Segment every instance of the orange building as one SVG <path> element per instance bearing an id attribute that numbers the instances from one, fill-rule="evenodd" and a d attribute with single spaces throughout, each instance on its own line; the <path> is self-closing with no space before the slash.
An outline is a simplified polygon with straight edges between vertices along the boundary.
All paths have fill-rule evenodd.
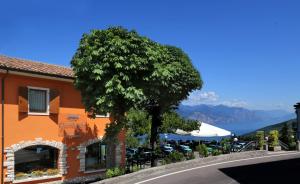
<path id="1" fill-rule="evenodd" d="M 97 115 L 95 119 L 89 118 L 81 101 L 81 97 L 80 92 L 75 89 L 73 85 L 73 73 L 70 68 L 2 56 L 0 56 L 0 74 L 1 82 L 0 86 L 1 98 L 0 114 L 1 124 L 1 179 L 2 183 L 40 183 L 59 180 L 72 182 L 73 181 L 92 180 L 102 175 L 107 167 L 123 165 L 125 161 L 125 137 L 124 133 L 120 133 L 119 140 L 115 147 L 109 149 L 102 140 L 105 133 L 105 126 L 110 123 L 110 119 L 108 115 Z"/>

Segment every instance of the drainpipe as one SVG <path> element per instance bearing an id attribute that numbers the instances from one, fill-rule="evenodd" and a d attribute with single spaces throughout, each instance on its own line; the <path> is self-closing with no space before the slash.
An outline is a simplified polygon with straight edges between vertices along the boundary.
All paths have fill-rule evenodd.
<path id="1" fill-rule="evenodd" d="M 2 124 L 1 141 L 1 154 L 2 152 L 1 157 L 1 184 L 5 183 L 4 182 L 4 109 L 5 95 L 4 97 L 5 93 L 5 79 L 8 73 L 8 70 L 6 70 L 6 73 L 4 77 L 2 77 L 1 82 L 1 86 L 2 92 L 1 91 L 2 100 L 1 98 L 2 105 L 1 103 L 2 107 L 2 117 L 1 115 L 2 119 Z"/>

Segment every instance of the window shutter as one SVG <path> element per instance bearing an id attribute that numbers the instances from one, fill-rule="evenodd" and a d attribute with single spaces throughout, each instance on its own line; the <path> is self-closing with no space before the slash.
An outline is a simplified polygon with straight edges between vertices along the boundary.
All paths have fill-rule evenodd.
<path id="1" fill-rule="evenodd" d="M 60 102 L 60 98 L 59 91 L 55 89 L 51 89 L 50 92 L 50 114 L 58 114 L 59 112 Z"/>
<path id="2" fill-rule="evenodd" d="M 19 108 L 19 112 L 24 113 L 28 113 L 28 88 L 26 87 L 19 87 L 19 94 L 18 98 Z"/>

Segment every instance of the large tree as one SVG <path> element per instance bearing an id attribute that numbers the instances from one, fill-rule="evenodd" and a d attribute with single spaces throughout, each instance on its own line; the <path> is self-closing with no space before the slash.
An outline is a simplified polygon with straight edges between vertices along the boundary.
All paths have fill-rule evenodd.
<path id="1" fill-rule="evenodd" d="M 157 62 L 157 58 L 160 54 L 156 43 L 145 37 L 140 36 L 136 31 L 129 31 L 120 27 L 112 27 L 105 30 L 93 30 L 88 34 L 84 34 L 80 42 L 80 45 L 72 59 L 71 65 L 75 74 L 75 87 L 80 90 L 83 103 L 87 111 L 93 116 L 97 114 L 110 113 L 114 120 L 106 129 L 106 140 L 114 144 L 113 140 L 124 125 L 125 113 L 132 107 L 136 106 L 145 99 L 143 87 L 145 85 L 145 81 L 149 81 L 149 77 L 153 70 L 153 62 Z"/>
<path id="2" fill-rule="evenodd" d="M 181 49 L 170 46 L 163 46 L 137 34 L 135 31 L 131 31 L 118 27 L 113 27 L 106 30 L 93 30 L 88 34 L 84 34 L 80 42 L 80 44 L 71 62 L 75 75 L 75 85 L 81 92 L 83 103 L 86 109 L 93 116 L 100 113 L 110 113 L 114 120 L 109 126 L 106 131 L 106 137 L 110 137 L 110 141 L 124 126 L 125 118 L 125 114 L 131 107 L 138 107 L 147 109 L 152 118 L 151 132 L 151 136 L 150 140 L 152 148 L 155 149 L 158 133 L 158 128 L 162 123 L 162 114 L 173 108 L 177 107 L 181 100 L 185 99 L 192 90 L 200 89 L 202 85 L 202 81 L 199 73 L 193 66 L 189 58 Z M 154 165 L 154 159 L 151 164 Z"/>
<path id="3" fill-rule="evenodd" d="M 93 30 L 88 34 L 84 34 L 80 42 L 80 44 L 71 62 L 71 64 L 75 74 L 75 86 L 81 91 L 82 97 L 82 101 L 87 111 L 94 115 L 101 113 L 110 113 L 117 123 L 130 108 L 138 104 L 144 100 L 143 89 L 141 88 L 147 79 L 147 74 L 153 71 L 151 64 L 152 60 L 155 60 L 156 52 L 156 44 L 147 38 L 139 35 L 134 31 L 129 31 L 120 27 L 112 27 L 105 30 Z"/>
<path id="4" fill-rule="evenodd" d="M 159 59 L 154 65 L 154 69 L 151 75 L 149 80 L 149 84 L 144 92 L 147 97 L 146 104 L 146 108 L 152 117 L 151 136 L 150 141 L 152 149 L 155 150 L 156 148 L 158 137 L 158 129 L 162 124 L 162 115 L 166 112 L 172 109 L 177 108 L 181 101 L 187 98 L 190 92 L 201 89 L 203 83 L 200 74 L 194 67 L 188 55 L 179 48 L 172 46 L 160 46 L 160 50 L 163 54 L 157 59 Z M 154 157 L 151 162 L 151 166 L 156 166 L 156 160 Z"/>

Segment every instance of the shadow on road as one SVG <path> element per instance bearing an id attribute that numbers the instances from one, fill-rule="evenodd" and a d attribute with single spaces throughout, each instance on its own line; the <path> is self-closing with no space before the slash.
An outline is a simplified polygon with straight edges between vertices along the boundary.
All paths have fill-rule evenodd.
<path id="1" fill-rule="evenodd" d="M 299 179 L 300 165 L 300 159 L 293 159 L 289 160 L 286 160 L 266 163 L 254 164 L 255 165 L 240 166 L 228 168 L 223 168 L 219 170 L 241 184 L 258 184 L 262 183 L 266 184 L 269 183 L 276 184 L 274 183 L 293 184 L 300 183 Z"/>

